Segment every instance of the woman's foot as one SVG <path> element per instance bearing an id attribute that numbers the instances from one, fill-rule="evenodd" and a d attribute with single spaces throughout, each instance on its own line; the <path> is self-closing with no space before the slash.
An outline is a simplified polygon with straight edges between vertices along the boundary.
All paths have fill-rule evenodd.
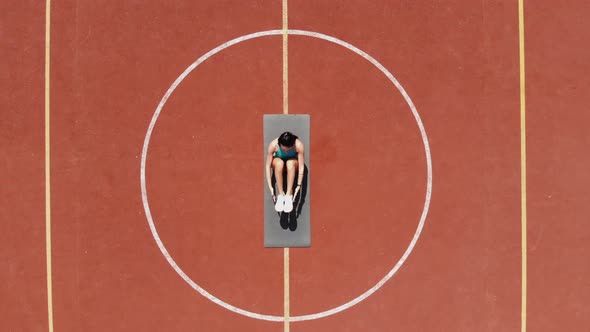
<path id="1" fill-rule="evenodd" d="M 284 197 L 284 212 L 288 213 L 292 211 L 293 209 L 293 196 L 289 195 L 288 195 Z"/>
<path id="2" fill-rule="evenodd" d="M 277 212 L 281 212 L 284 210 L 284 206 L 285 196 L 283 195 L 278 195 L 277 198 L 275 205 L 275 209 Z"/>

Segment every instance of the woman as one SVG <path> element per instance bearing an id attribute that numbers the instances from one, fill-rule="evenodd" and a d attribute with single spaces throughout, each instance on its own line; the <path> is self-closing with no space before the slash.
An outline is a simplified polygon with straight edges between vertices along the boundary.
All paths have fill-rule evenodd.
<path id="1" fill-rule="evenodd" d="M 285 132 L 270 143 L 267 150 L 266 165 L 266 177 L 268 186 L 275 204 L 275 210 L 278 212 L 285 212 L 290 213 L 293 209 L 293 201 L 297 196 L 300 191 L 303 179 L 304 171 L 304 145 L 298 137 L 289 132 Z M 275 176 L 278 192 L 278 196 L 276 196 L 272 185 L 271 176 L 273 170 Z M 296 172 L 298 172 L 298 182 L 293 193 Z M 284 176 L 285 172 L 287 176 L 287 187 L 285 192 L 284 183 Z"/>

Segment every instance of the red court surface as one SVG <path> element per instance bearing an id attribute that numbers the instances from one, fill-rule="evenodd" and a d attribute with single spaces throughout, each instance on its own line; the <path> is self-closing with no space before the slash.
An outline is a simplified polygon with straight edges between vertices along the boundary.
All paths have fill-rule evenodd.
<path id="1" fill-rule="evenodd" d="M 282 1 L 59 1 L 51 2 L 50 91 L 52 314 L 54 331 L 284 331 L 283 249 L 263 249 L 262 115 L 283 113 L 282 37 L 280 33 L 239 42 L 208 58 L 188 75 L 167 99 L 152 133 L 146 161 L 146 184 L 152 218 L 167 252 L 191 280 L 220 300 L 250 312 L 279 317 L 278 321 L 260 320 L 232 312 L 199 294 L 169 265 L 151 233 L 142 199 L 140 175 L 143 144 L 155 110 L 174 81 L 201 56 L 228 41 L 253 33 L 282 29 Z M 432 165 L 432 193 L 421 233 L 404 263 L 388 281 L 360 303 L 325 318 L 290 322 L 290 331 L 522 331 L 521 168 L 518 1 L 398 1 L 289 1 L 288 28 L 316 32 L 337 38 L 369 54 L 400 82 L 415 106 L 427 135 Z M 289 114 L 311 114 L 312 248 L 290 250 L 289 301 L 291 320 L 337 308 L 373 288 L 403 257 L 418 229 L 427 196 L 427 155 L 417 121 L 404 97 L 378 68 L 349 49 L 317 37 L 289 34 Z M 547 1 L 525 1 L 527 227 L 526 332 L 586 331 L 590 330 L 590 206 L 588 162 L 590 85 L 588 2 L 576 1 L 563 5 Z M 0 4 L 2 47 L 2 90 L 0 215 L 2 276 L 0 286 L 1 331 L 48 331 L 45 180 L 45 4 L 38 1 L 4 1 Z"/>

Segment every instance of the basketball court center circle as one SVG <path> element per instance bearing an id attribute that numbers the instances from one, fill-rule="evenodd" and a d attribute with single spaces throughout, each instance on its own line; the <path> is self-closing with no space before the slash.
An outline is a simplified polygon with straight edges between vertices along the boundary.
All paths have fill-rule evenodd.
<path id="1" fill-rule="evenodd" d="M 143 144 L 140 173 L 142 200 L 150 230 L 161 252 L 177 274 L 194 289 L 206 298 L 230 311 L 252 318 L 263 320 L 283 322 L 285 317 L 256 313 L 239 308 L 221 300 L 201 287 L 195 282 L 178 266 L 165 247 L 159 236 L 149 207 L 145 171 L 149 144 L 152 132 L 165 104 L 178 85 L 198 66 L 212 56 L 229 47 L 244 41 L 267 36 L 282 35 L 284 30 L 268 30 L 242 36 L 231 40 L 211 50 L 199 58 L 192 64 L 175 80 L 159 103 L 149 125 Z M 290 317 L 290 321 L 301 321 L 317 319 L 329 316 L 345 310 L 363 301 L 385 284 L 401 267 L 413 249 L 419 237 L 424 226 L 430 203 L 432 188 L 432 164 L 429 143 L 423 124 L 414 104 L 409 96 L 394 76 L 376 60 L 365 52 L 352 45 L 334 37 L 315 32 L 300 30 L 287 30 L 287 35 L 300 35 L 325 40 L 342 46 L 358 54 L 379 69 L 392 83 L 402 95 L 410 108 L 420 131 L 424 147 L 427 165 L 427 185 L 424 205 L 418 226 L 410 243 L 402 256 L 390 271 L 374 286 L 352 300 L 337 307 L 321 312 L 306 315 Z"/>

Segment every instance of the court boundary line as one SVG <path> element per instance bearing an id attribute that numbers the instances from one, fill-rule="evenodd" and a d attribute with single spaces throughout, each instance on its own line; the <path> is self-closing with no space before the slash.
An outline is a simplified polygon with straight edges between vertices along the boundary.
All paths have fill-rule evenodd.
<path id="1" fill-rule="evenodd" d="M 518 0 L 519 34 L 519 66 L 520 88 L 520 122 L 521 166 L 521 279 L 521 332 L 526 332 L 527 326 L 527 228 L 527 174 L 526 170 L 527 166 L 526 161 L 526 107 L 525 84 L 525 62 L 524 33 L 524 0 Z"/>
<path id="2" fill-rule="evenodd" d="M 49 332 L 53 332 L 53 303 L 52 280 L 52 263 L 51 258 L 52 254 L 51 233 L 51 204 L 50 171 L 50 30 L 51 8 L 51 0 L 46 0 L 45 31 L 45 117 L 45 221 L 46 245 L 47 300 L 48 328 Z"/>

